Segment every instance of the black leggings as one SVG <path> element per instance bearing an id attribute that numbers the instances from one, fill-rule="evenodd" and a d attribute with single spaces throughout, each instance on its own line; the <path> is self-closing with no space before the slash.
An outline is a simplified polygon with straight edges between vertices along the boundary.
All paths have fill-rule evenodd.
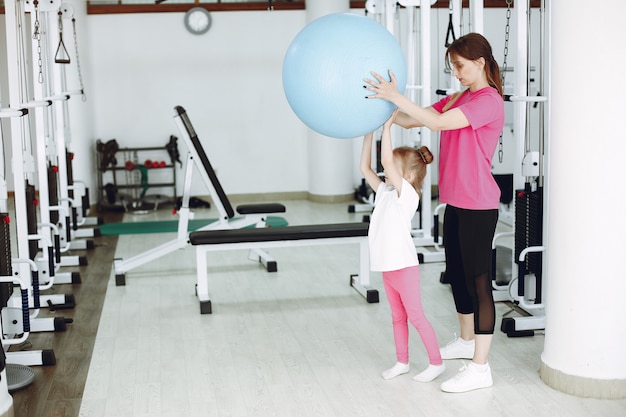
<path id="1" fill-rule="evenodd" d="M 446 263 L 445 279 L 451 284 L 455 304 L 457 312 L 461 314 L 469 314 L 474 313 L 474 334 L 493 334 L 495 326 L 495 307 L 493 297 L 491 279 L 491 271 L 492 243 L 498 218 L 498 210 L 475 210 L 463 209 L 447 205 L 445 210 L 443 227 Z"/>

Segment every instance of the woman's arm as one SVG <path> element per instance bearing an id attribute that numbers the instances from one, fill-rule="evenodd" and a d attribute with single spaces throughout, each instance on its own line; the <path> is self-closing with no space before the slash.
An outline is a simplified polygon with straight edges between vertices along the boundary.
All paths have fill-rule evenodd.
<path id="1" fill-rule="evenodd" d="M 398 91 L 396 77 L 390 69 L 389 74 L 391 81 L 387 81 L 380 75 L 374 72 L 372 74 L 376 81 L 369 79 L 363 80 L 368 84 L 364 87 L 376 94 L 367 97 L 370 99 L 384 99 L 396 105 L 406 116 L 401 117 L 398 124 L 404 127 L 404 123 L 411 127 L 425 126 L 434 131 L 459 129 L 464 127 L 469 126 L 469 122 L 461 110 L 457 109 L 452 109 L 443 113 L 439 113 L 431 107 L 425 108 L 414 103 Z M 411 125 L 411 118 L 413 122 Z"/>
<path id="2" fill-rule="evenodd" d="M 406 129 L 414 128 L 423 126 L 420 122 L 414 119 L 406 113 L 399 111 L 397 116 L 396 117 L 396 124 Z"/>
<path id="3" fill-rule="evenodd" d="M 364 136 L 361 158 L 360 163 L 360 169 L 363 176 L 371 188 L 375 191 L 379 188 L 378 187 L 382 181 L 375 171 L 371 168 L 371 157 L 373 137 L 373 133 L 369 133 Z"/>
<path id="4" fill-rule="evenodd" d="M 420 127 L 424 126 L 424 124 L 413 118 L 409 115 L 403 111 L 399 111 L 395 123 L 398 125 L 406 129 Z M 432 107 L 425 108 L 436 113 L 436 111 Z"/>

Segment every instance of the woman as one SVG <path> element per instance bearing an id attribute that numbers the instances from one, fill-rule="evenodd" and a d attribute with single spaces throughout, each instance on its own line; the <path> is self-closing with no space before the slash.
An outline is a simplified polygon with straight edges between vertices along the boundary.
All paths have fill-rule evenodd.
<path id="1" fill-rule="evenodd" d="M 461 337 L 440 350 L 443 359 L 473 359 L 457 375 L 441 384 L 441 389 L 446 392 L 464 392 L 493 385 L 488 359 L 495 325 L 495 312 L 490 275 L 491 259 L 491 245 L 497 223 L 500 191 L 491 173 L 491 163 L 504 123 L 504 107 L 502 86 L 498 64 L 493 57 L 490 43 L 480 34 L 470 33 L 454 41 L 446 50 L 446 65 L 467 89 L 453 96 L 449 96 L 426 108 L 412 102 L 398 91 L 394 74 L 389 71 L 390 81 L 373 72 L 374 80 L 365 79 L 365 88 L 373 92 L 367 99 L 385 99 L 400 108 L 396 123 L 406 128 L 424 126 L 434 131 L 440 131 L 439 180 L 440 201 L 447 204 L 444 216 L 444 230 L 446 265 L 446 278 L 450 281 L 461 330 Z"/>

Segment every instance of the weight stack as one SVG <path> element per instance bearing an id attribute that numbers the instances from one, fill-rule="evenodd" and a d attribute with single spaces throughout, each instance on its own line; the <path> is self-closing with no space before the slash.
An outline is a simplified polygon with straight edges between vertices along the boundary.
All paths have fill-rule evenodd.
<path id="1" fill-rule="evenodd" d="M 73 175 L 73 158 L 74 154 L 72 152 L 66 151 L 66 168 L 68 184 L 70 186 L 68 189 L 68 197 L 74 200 L 75 196 L 73 188 L 74 184 Z M 72 225 L 75 231 L 78 227 L 78 209 L 73 205 L 71 206 L 72 216 Z"/>
<path id="2" fill-rule="evenodd" d="M 74 184 L 73 177 L 73 158 L 74 154 L 72 152 L 66 151 L 66 168 L 68 185 L 71 186 L 75 185 Z M 74 192 L 72 188 L 70 188 L 72 187 L 68 188 L 68 195 L 70 198 L 74 198 Z"/>
<path id="3" fill-rule="evenodd" d="M 48 176 L 48 194 L 49 202 L 50 206 L 59 206 L 58 185 L 56 168 L 49 164 L 47 172 Z M 53 224 L 58 225 L 60 216 L 58 210 L 51 210 L 49 216 L 50 214 L 50 222 Z"/>
<path id="4" fill-rule="evenodd" d="M 10 235 L 10 222 L 8 213 L 0 213 L 0 246 L 2 249 L 0 252 L 0 276 L 13 276 L 12 267 L 11 242 Z M 9 299 L 13 293 L 12 283 L 0 283 L 0 307 L 6 307 Z"/>
<path id="5" fill-rule="evenodd" d="M 529 185 L 523 190 L 517 190 L 515 200 L 515 262 L 520 265 L 519 256 L 522 251 L 529 247 L 538 246 L 542 246 L 543 206 L 543 191 L 541 187 L 535 191 L 531 191 Z M 541 303 L 542 256 L 542 252 L 532 252 L 527 254 L 523 265 L 525 270 L 526 274 L 534 274 L 536 278 L 536 292 L 535 303 Z M 518 296 L 524 296 L 525 278 L 521 273 L 518 279 Z"/>
<path id="6" fill-rule="evenodd" d="M 34 235 L 38 233 L 37 226 L 37 217 L 36 204 L 35 187 L 27 182 L 26 185 L 26 203 L 27 225 L 27 230 L 29 235 Z M 37 254 L 38 250 L 38 240 L 29 240 L 28 244 L 29 246 L 29 259 L 34 260 Z"/>

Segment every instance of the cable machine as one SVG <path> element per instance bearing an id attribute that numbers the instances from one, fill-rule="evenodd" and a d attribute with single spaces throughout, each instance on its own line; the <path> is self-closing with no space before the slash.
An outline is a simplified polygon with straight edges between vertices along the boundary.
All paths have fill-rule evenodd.
<path id="1" fill-rule="evenodd" d="M 89 198 L 89 190 L 84 182 L 76 180 L 73 175 L 72 162 L 74 155 L 71 151 L 71 134 L 70 130 L 68 100 L 63 100 L 64 126 L 66 133 L 65 141 L 66 149 L 65 167 L 67 172 L 67 184 L 61 183 L 61 187 L 67 187 L 69 200 L 72 208 L 72 232 L 74 238 L 89 238 L 97 235 L 97 230 L 93 228 L 80 226 L 97 226 L 103 221 L 97 217 L 87 217 L 90 205 Z M 74 8 L 68 3 L 61 3 L 57 13 L 57 24 L 58 30 L 53 33 L 58 33 L 58 44 L 54 62 L 68 65 L 72 62 L 67 51 L 63 38 L 64 21 L 71 21 L 74 49 L 74 65 L 76 69 L 78 81 L 80 85 L 78 90 L 68 90 L 66 83 L 66 65 L 56 66 L 59 70 L 62 90 L 63 94 L 70 98 L 80 94 L 82 101 L 86 101 L 86 96 L 82 78 L 78 46 L 78 39 L 76 27 L 76 19 L 74 15 Z M 91 241 L 80 239 L 70 241 L 71 249 L 92 249 Z"/>
<path id="2" fill-rule="evenodd" d="M 8 210 L 8 190 L 5 178 L 6 171 L 4 137 L 0 137 L 3 146 L 0 150 L 0 163 L 3 167 L 0 171 L 0 244 L 3 249 L 0 253 L 0 307 L 2 311 L 2 319 L 0 323 L 2 346 L 0 353 L 0 414 L 5 415 L 13 415 L 13 400 L 9 391 L 16 386 L 22 387 L 30 384 L 34 379 L 34 371 L 28 366 L 8 363 L 5 351 L 9 346 L 21 343 L 28 338 L 30 330 L 30 315 L 28 301 L 29 285 L 17 275 L 13 273 L 14 267 L 14 261 L 11 250 L 11 238 L 10 219 Z M 6 304 L 13 293 L 13 289 L 16 284 L 20 286 L 22 301 L 21 310 L 9 309 Z M 0 121 L 5 118 L 22 118 L 28 114 L 28 109 L 18 109 L 2 108 L 0 112 Z M 22 334 L 18 337 L 12 337 L 16 328 Z M 10 377 L 13 382 L 8 382 Z"/>
<path id="3" fill-rule="evenodd" d="M 37 183 L 39 191 L 38 205 L 39 217 L 39 233 L 49 240 L 54 242 L 54 254 L 50 253 L 52 247 L 41 241 L 40 246 L 42 250 L 43 257 L 35 260 L 42 268 L 46 263 L 50 265 L 48 274 L 43 274 L 43 284 L 50 284 L 49 276 L 54 278 L 54 282 L 59 283 L 73 282 L 72 274 L 59 271 L 58 265 L 61 261 L 61 249 L 57 215 L 53 219 L 50 213 L 54 208 L 50 205 L 49 172 L 52 168 L 44 169 L 50 157 L 50 136 L 47 130 L 47 113 L 53 101 L 46 99 L 44 68 L 47 63 L 45 57 L 47 42 L 45 26 L 40 19 L 39 6 L 30 13 L 30 31 L 26 31 L 27 24 L 25 20 L 26 15 L 22 12 L 19 16 L 18 26 L 23 29 L 19 32 L 21 36 L 22 53 L 27 52 L 27 40 L 30 39 L 31 61 L 36 64 L 32 66 L 31 75 L 30 90 L 26 87 L 25 96 L 33 98 L 25 104 L 30 110 L 30 115 L 33 120 L 35 147 L 34 145 L 35 166 L 37 166 Z M 62 295 L 55 300 L 50 299 L 51 304 L 67 304 Z"/>
<path id="4" fill-rule="evenodd" d="M 365 5 L 367 14 L 371 14 L 393 34 L 398 38 L 407 56 L 407 85 L 405 90 L 410 100 L 425 107 L 431 105 L 431 6 L 436 0 L 368 0 Z M 420 224 L 414 225 L 412 232 L 414 244 L 419 250 L 418 256 L 421 263 L 443 261 L 444 257 L 443 251 L 437 249 L 437 244 L 443 243 L 435 241 L 432 232 L 432 218 L 431 195 L 432 176 L 430 170 L 427 171 L 422 192 L 419 214 L 413 221 Z M 426 128 L 419 128 L 407 130 L 401 130 L 396 127 L 398 134 L 394 135 L 403 145 L 412 146 L 420 145 L 432 148 L 431 131 Z M 373 207 L 371 196 L 361 205 L 350 206 L 348 211 L 370 211 Z M 416 24 L 419 20 L 419 31 Z M 435 250 L 429 250 L 430 247 L 435 247 Z M 416 43 L 419 39 L 419 49 Z M 419 68 L 418 65 L 418 55 L 419 50 Z"/>
<path id="5" fill-rule="evenodd" d="M 544 64 L 545 56 L 545 1 L 542 0 L 539 10 L 540 15 L 539 46 L 538 94 L 534 96 L 529 95 L 530 84 L 531 18 L 530 0 L 515 2 L 515 10 L 518 27 L 517 67 L 526 71 L 516 71 L 515 94 L 507 98 L 515 104 L 514 132 L 518 149 L 519 171 L 516 179 L 514 237 L 514 261 L 517 266 L 517 277 L 510 282 L 510 290 L 514 305 L 526 314 L 522 317 L 504 317 L 501 324 L 501 330 L 509 336 L 532 336 L 535 330 L 542 330 L 545 326 L 545 314 L 543 300 L 543 253 L 545 249 L 543 245 L 544 177 L 545 113 L 544 79 L 546 72 Z M 531 120 L 530 113 L 531 105 L 539 108 L 538 138 L 535 150 L 531 138 Z M 522 187 L 518 184 L 523 181 Z"/>
<path id="6" fill-rule="evenodd" d="M 63 119 L 64 129 L 67 134 L 65 141 L 65 165 L 60 165 L 58 169 L 66 169 L 67 184 L 62 181 L 62 176 L 55 182 L 58 188 L 66 188 L 71 211 L 70 216 L 70 224 L 66 223 L 69 233 L 65 233 L 68 237 L 68 246 L 72 249 L 86 249 L 92 247 L 87 240 L 74 240 L 73 237 L 78 237 L 76 231 L 79 224 L 79 215 L 83 215 L 82 204 L 82 200 L 75 196 L 72 171 L 71 167 L 73 154 L 68 149 L 70 142 L 70 133 L 67 127 L 69 124 L 68 102 L 72 94 L 76 94 L 77 92 L 72 93 L 65 91 L 65 69 L 66 65 L 72 63 L 63 39 L 63 20 L 73 19 L 73 7 L 66 3 L 62 3 L 57 8 L 50 10 L 47 16 L 51 35 L 58 35 L 56 42 L 47 50 L 52 51 L 55 44 L 56 48 L 54 55 L 54 59 L 49 59 L 49 70 L 46 74 L 52 74 L 54 68 L 60 73 L 63 93 L 55 93 L 62 105 L 63 109 Z M 94 233 L 87 233 L 84 237 L 91 237 Z M 54 95 L 49 85 L 49 95 Z M 74 23 L 74 39 L 76 38 L 75 27 Z"/>
<path id="7" fill-rule="evenodd" d="M 11 165 L 13 173 L 15 222 L 17 258 L 11 257 L 10 244 L 3 253 L 10 255 L 10 264 L 6 261 L 2 271 L 3 277 L 0 281 L 20 285 L 20 304 L 18 308 L 11 307 L 9 303 L 18 297 L 13 297 L 11 288 L 4 298 L 8 298 L 2 310 L 2 343 L 4 351 L 12 345 L 23 343 L 32 331 L 43 331 L 54 330 L 58 319 L 66 321 L 62 318 L 37 318 L 40 307 L 39 267 L 34 260 L 32 241 L 50 241 L 40 234 L 32 234 L 28 227 L 32 225 L 32 212 L 29 207 L 32 180 L 34 164 L 30 148 L 30 136 L 27 100 L 24 95 L 27 88 L 26 75 L 26 65 L 23 56 L 23 26 L 22 22 L 23 12 L 16 0 L 6 0 L 5 4 L 7 57 L 7 70 L 9 89 L 10 112 L 19 112 L 10 116 L 10 129 L 12 153 Z M 6 363 L 19 366 L 40 365 L 54 365 L 56 361 L 53 350 L 26 351 L 6 352 Z M 7 239 L 8 231 L 3 229 L 3 239 Z M 2 208 L 4 212 L 7 205 L 5 200 Z M 32 315 L 29 307 L 33 308 Z"/>
<path id="8" fill-rule="evenodd" d="M 49 197 L 56 189 L 55 184 L 50 182 L 51 177 L 50 173 L 54 170 L 49 161 L 54 160 L 49 129 L 49 114 L 52 103 L 47 90 L 47 74 L 49 73 L 47 25 L 43 14 L 54 7 L 58 7 L 58 2 L 48 2 L 44 5 L 34 2 L 17 3 L 16 13 L 18 50 L 20 62 L 22 84 L 20 93 L 23 106 L 31 110 L 30 114 L 33 120 L 34 133 L 29 129 L 29 135 L 25 139 L 25 158 L 37 157 L 29 166 L 29 175 L 33 177 L 36 170 L 39 193 L 35 206 L 34 185 L 28 184 L 32 192 L 27 195 L 28 229 L 30 235 L 39 237 L 38 241 L 43 257 L 37 257 L 37 242 L 31 241 L 31 256 L 38 266 L 41 277 L 41 290 L 49 289 L 55 284 L 80 282 L 75 277 L 80 274 L 58 271 L 63 260 L 60 233 L 57 220 L 59 207 L 51 205 Z M 44 303 L 52 308 L 71 308 L 75 305 L 73 295 L 50 295 L 43 297 Z M 33 64 L 30 68 L 25 56 L 30 49 Z M 57 325 L 54 329 L 64 328 L 64 323 Z M 35 141 L 34 146 L 29 146 L 33 137 Z M 39 223 L 37 223 L 37 210 L 39 215 Z"/>

